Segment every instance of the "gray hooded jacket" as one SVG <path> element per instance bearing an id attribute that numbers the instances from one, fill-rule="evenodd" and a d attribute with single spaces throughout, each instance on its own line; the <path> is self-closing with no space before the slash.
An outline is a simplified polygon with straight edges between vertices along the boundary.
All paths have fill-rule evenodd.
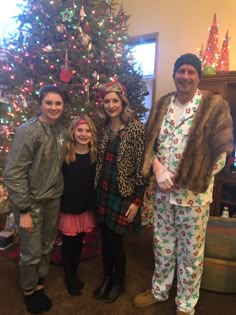
<path id="1" fill-rule="evenodd" d="M 3 174 L 3 178 L 9 194 L 9 198 L 16 208 L 22 209 L 30 207 L 31 200 L 38 201 L 45 199 L 52 199 L 61 197 L 63 189 L 63 180 L 61 170 L 66 151 L 67 130 L 59 124 L 50 126 L 40 121 L 37 116 L 29 120 L 21 126 L 17 128 L 11 148 L 7 158 Z"/>

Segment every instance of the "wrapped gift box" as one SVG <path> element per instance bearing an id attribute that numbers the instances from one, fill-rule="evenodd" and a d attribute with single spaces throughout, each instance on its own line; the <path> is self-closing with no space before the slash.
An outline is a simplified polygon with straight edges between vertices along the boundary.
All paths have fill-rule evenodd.
<path id="1" fill-rule="evenodd" d="M 5 249 L 11 245 L 13 244 L 14 238 L 14 231 L 10 231 L 2 230 L 4 231 L 0 231 L 0 250 L 4 250 Z"/>

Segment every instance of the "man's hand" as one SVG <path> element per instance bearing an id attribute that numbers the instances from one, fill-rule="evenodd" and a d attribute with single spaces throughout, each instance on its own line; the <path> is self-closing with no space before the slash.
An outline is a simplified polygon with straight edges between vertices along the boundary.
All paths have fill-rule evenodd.
<path id="1" fill-rule="evenodd" d="M 156 179 L 160 191 L 165 192 L 170 192 L 174 190 L 175 188 L 175 186 L 172 180 L 172 179 L 174 176 L 174 174 L 172 173 L 164 167 L 158 159 L 156 156 L 153 161 L 153 169 Z"/>

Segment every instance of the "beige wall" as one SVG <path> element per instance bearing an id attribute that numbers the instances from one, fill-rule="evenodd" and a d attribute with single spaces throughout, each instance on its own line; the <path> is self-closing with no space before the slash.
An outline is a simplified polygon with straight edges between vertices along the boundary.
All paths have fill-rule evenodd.
<path id="1" fill-rule="evenodd" d="M 133 36 L 159 32 L 157 71 L 156 98 L 159 98 L 162 94 L 174 89 L 172 78 L 173 65 L 177 57 L 182 54 L 188 52 L 198 54 L 198 48 L 200 50 L 202 43 L 205 49 L 207 41 L 214 14 L 216 13 L 217 23 L 219 26 L 219 48 L 221 49 L 222 42 L 227 30 L 229 31 L 230 42 L 229 43 L 230 48 L 229 53 L 229 67 L 231 71 L 236 71 L 236 0 L 165 0 L 117 0 L 116 3 L 122 3 L 125 11 L 130 16 L 129 23 L 129 34 Z"/>

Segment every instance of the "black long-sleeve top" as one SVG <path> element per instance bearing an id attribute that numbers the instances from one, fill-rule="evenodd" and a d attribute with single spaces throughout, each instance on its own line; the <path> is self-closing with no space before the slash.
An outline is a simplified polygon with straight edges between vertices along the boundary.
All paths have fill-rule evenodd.
<path id="1" fill-rule="evenodd" d="M 69 164 L 64 163 L 62 169 L 64 181 L 64 191 L 61 200 L 61 212 L 69 214 L 80 214 L 86 211 L 95 211 L 96 205 L 96 191 L 94 187 L 95 172 L 96 168 L 95 163 L 91 165 L 89 152 L 86 154 L 76 154 L 76 161 Z"/>

